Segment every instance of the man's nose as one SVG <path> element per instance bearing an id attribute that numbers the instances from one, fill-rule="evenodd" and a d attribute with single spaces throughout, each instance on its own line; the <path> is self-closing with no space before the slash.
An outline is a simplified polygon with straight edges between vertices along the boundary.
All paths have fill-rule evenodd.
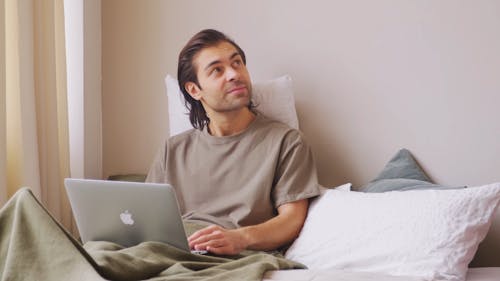
<path id="1" fill-rule="evenodd" d="M 229 67 L 226 72 L 226 77 L 227 81 L 231 81 L 238 80 L 240 76 L 240 74 L 239 70 L 232 67 Z"/>

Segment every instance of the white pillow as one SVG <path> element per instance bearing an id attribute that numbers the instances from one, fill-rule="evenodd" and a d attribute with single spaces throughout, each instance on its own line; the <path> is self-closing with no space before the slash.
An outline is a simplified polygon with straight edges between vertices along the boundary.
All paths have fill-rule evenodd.
<path id="1" fill-rule="evenodd" d="M 379 272 L 385 274 L 420 277 L 426 280 L 464 280 L 468 266 L 480 242 L 485 236 L 491 223 L 491 218 L 500 199 L 500 183 L 477 187 L 452 190 L 416 190 L 400 192 L 373 193 L 351 192 L 330 190 L 312 203 L 304 226 L 299 236 L 286 253 L 287 258 L 303 263 L 311 269 L 341 269 L 353 271 Z"/>
<path id="2" fill-rule="evenodd" d="M 176 135 L 192 128 L 193 128 L 189 120 L 189 114 L 187 108 L 185 107 L 183 94 L 180 90 L 177 79 L 169 75 L 167 75 L 165 79 L 166 88 L 167 92 L 168 106 L 169 124 L 170 132 L 170 136 Z"/>
<path id="3" fill-rule="evenodd" d="M 269 118 L 286 124 L 293 128 L 298 129 L 298 120 L 296 112 L 292 84 L 292 80 L 290 76 L 286 75 L 269 81 L 253 83 L 253 94 L 252 98 L 257 110 Z M 189 118 L 188 111 L 184 104 L 184 98 L 180 89 L 177 80 L 168 74 L 165 79 L 168 101 L 170 136 L 175 135 L 192 128 Z"/>
<path id="4" fill-rule="evenodd" d="M 352 184 L 351 183 L 347 183 L 336 187 L 330 188 L 325 187 L 320 185 L 320 193 L 323 194 L 329 191 L 330 190 L 334 189 L 340 191 L 351 191 Z"/>

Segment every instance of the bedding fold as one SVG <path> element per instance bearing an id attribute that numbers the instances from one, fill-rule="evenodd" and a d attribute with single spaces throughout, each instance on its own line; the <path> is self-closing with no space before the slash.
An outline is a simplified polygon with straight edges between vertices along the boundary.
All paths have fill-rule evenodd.
<path id="1" fill-rule="evenodd" d="M 96 270 L 93 260 L 74 238 L 68 233 L 64 229 L 35 198 L 29 189 L 23 188 L 18 191 L 4 206 L 0 211 L 0 280 L 104 280 Z"/>
<path id="2" fill-rule="evenodd" d="M 0 211 L 0 281 L 7 280 L 201 280 L 261 280 L 264 273 L 270 270 L 297 269 L 305 267 L 301 264 L 288 260 L 279 254 L 247 251 L 237 256 L 223 257 L 207 255 L 196 255 L 159 242 L 146 242 L 127 248 L 113 243 L 101 241 L 89 242 L 83 246 L 64 229 L 35 198 L 29 189 L 25 188 L 18 191 L 4 206 Z"/>

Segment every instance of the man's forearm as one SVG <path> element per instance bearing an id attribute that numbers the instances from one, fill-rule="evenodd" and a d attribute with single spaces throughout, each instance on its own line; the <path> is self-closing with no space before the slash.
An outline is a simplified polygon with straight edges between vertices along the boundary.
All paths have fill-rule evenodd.
<path id="1" fill-rule="evenodd" d="M 188 238 L 189 246 L 194 249 L 199 250 L 206 250 L 214 254 L 227 255 L 237 254 L 246 249 L 257 250 L 273 250 L 293 241 L 299 234 L 306 217 L 309 203 L 307 199 L 284 204 L 279 207 L 277 216 L 261 224 L 229 230 L 216 225 L 209 226 L 194 233 Z"/>
<path id="2" fill-rule="evenodd" d="M 235 230 L 241 233 L 244 238 L 247 249 L 256 250 L 272 250 L 291 242 L 298 236 L 307 215 L 308 205 L 308 199 L 304 199 L 295 202 L 284 204 L 278 208 L 279 215 L 261 224 L 245 227 Z"/>

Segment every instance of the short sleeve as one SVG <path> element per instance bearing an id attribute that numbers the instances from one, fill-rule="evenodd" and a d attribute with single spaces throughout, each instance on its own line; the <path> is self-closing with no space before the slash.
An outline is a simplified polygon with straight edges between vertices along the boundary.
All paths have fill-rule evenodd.
<path id="1" fill-rule="evenodd" d="M 283 139 L 280 151 L 279 160 L 275 173 L 272 196 L 276 208 L 283 204 L 309 198 L 314 197 L 320 194 L 320 190 L 318 182 L 316 168 L 311 149 L 302 134 L 296 130 L 292 130 L 287 133 Z"/>
<path id="2" fill-rule="evenodd" d="M 151 166 L 147 176 L 146 178 L 146 182 L 155 183 L 165 183 L 167 182 L 166 175 L 166 169 L 165 165 L 166 161 L 166 153 L 167 149 L 166 148 L 168 144 L 166 141 L 163 146 L 160 147 Z"/>

